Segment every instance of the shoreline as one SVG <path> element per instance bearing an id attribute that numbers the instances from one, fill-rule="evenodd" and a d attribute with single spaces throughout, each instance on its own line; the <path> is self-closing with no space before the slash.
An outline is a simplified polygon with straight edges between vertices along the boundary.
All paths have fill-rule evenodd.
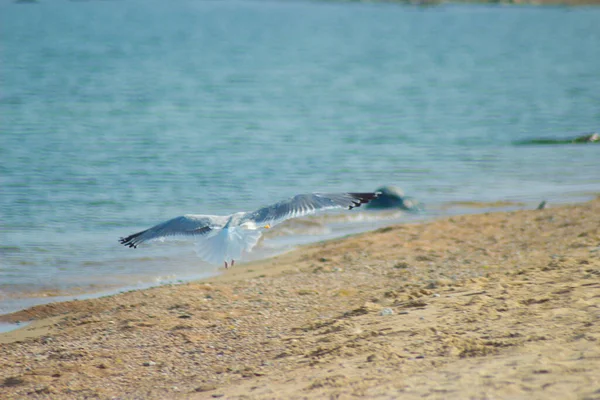
<path id="1" fill-rule="evenodd" d="M 240 265 L 264 261 L 276 256 L 300 249 L 307 246 L 352 235 L 361 234 L 388 226 L 402 224 L 426 223 L 441 218 L 445 218 L 457 215 L 471 215 L 489 212 L 526 210 L 535 208 L 535 204 L 521 200 L 486 201 L 485 202 L 453 201 L 436 205 L 429 210 L 416 214 L 394 210 L 375 210 L 370 213 L 389 213 L 390 219 L 376 217 L 372 220 L 372 227 L 360 226 L 343 229 L 331 236 L 327 234 L 315 235 L 315 239 L 307 240 L 294 240 L 294 235 L 286 236 L 289 243 L 276 246 L 279 250 L 269 250 L 263 249 L 258 251 L 267 255 Z M 7 315 L 40 305 L 77 300 L 84 300 L 113 295 L 134 290 L 141 290 L 168 285 L 175 285 L 209 279 L 223 273 L 222 269 L 216 269 L 211 271 L 205 270 L 201 272 L 179 276 L 159 282 L 153 275 L 148 275 L 148 281 L 118 285 L 114 284 L 104 288 L 91 286 L 87 288 L 80 286 L 62 289 L 45 287 L 25 293 L 14 292 L 5 294 L 4 298 L 0 301 L 0 323 L 4 320 Z M 570 202 L 568 197 L 552 203 L 554 207 L 569 204 L 584 203 L 594 198 L 595 194 L 586 193 L 571 196 Z M 277 241 L 280 235 L 268 239 Z M 310 222 L 311 218 L 299 220 Z M 304 238 L 303 234 L 297 237 Z M 398 213 L 402 214 L 399 218 Z"/>
<path id="2" fill-rule="evenodd" d="M 0 335 L 0 382 L 9 399 L 24 396 L 63 398 L 83 397 L 206 398 L 222 395 L 228 398 L 327 398 L 333 396 L 432 398 L 500 397 L 523 398 L 581 398 L 600 391 L 600 243 L 600 197 L 586 203 L 545 209 L 458 215 L 421 223 L 396 225 L 311 245 L 270 259 L 248 263 L 207 280 L 122 293 L 108 297 L 38 306 L 12 314 L 9 319 L 25 321 L 35 319 L 29 326 Z"/>
<path id="3" fill-rule="evenodd" d="M 536 210 L 532 204 L 522 201 L 510 200 L 484 202 L 454 201 L 438 205 L 431 214 L 429 210 L 424 213 L 412 214 L 404 212 L 404 216 L 401 221 L 396 217 L 391 223 L 385 220 L 374 220 L 378 225 L 368 229 L 350 233 L 340 233 L 334 237 L 317 239 L 313 241 L 293 244 L 288 248 L 274 255 L 238 264 L 236 269 L 227 269 L 219 268 L 210 273 L 206 272 L 202 273 L 206 277 L 196 278 L 174 278 L 170 281 L 162 283 L 143 283 L 125 286 L 116 286 L 109 289 L 89 292 L 83 291 L 79 288 L 72 292 L 68 290 L 54 290 L 55 294 L 47 295 L 50 291 L 46 288 L 39 291 L 40 297 L 23 297 L 24 300 L 44 299 L 49 301 L 31 305 L 12 311 L 0 314 L 0 323 L 10 324 L 36 322 L 36 319 L 22 320 L 17 316 L 31 309 L 45 306 L 52 307 L 56 304 L 69 303 L 91 300 L 100 298 L 117 296 L 127 293 L 152 289 L 215 281 L 227 282 L 236 280 L 249 279 L 255 274 L 247 274 L 248 269 L 253 270 L 253 266 L 261 266 L 271 260 L 282 258 L 287 261 L 285 256 L 291 254 L 292 258 L 294 253 L 317 246 L 322 246 L 339 241 L 391 228 L 397 228 L 408 225 L 421 225 L 462 216 L 473 216 L 492 213 L 509 213 Z M 582 205 L 600 199 L 600 195 L 596 194 L 578 195 L 575 202 L 553 202 L 552 209 L 564 207 Z M 0 333 L 1 335 L 21 328 L 17 328 Z M 383 210 L 383 212 L 398 212 L 393 210 Z"/>

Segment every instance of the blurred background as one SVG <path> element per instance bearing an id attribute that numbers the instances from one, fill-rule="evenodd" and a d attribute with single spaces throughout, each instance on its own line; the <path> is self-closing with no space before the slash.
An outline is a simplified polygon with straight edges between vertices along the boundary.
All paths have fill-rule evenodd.
<path id="1" fill-rule="evenodd" d="M 429 7 L 402 4 L 289 1 L 204 1 L 198 0 L 40 1 L 29 4 L 0 0 L 0 314 L 31 304 L 57 300 L 63 296 L 197 278 L 216 273 L 215 267 L 203 265 L 189 243 L 166 243 L 133 250 L 117 245 L 118 238 L 184 213 L 219 214 L 254 209 L 302 192 L 370 191 L 384 185 L 397 185 L 426 206 L 420 213 L 405 213 L 398 209 L 323 216 L 283 227 L 264 242 L 254 257 L 264 257 L 304 243 L 418 218 L 491 209 L 535 208 L 542 199 L 551 204 L 589 200 L 600 192 L 600 143 L 572 143 L 600 129 L 600 9 L 592 7 L 547 7 L 443 4 Z"/>

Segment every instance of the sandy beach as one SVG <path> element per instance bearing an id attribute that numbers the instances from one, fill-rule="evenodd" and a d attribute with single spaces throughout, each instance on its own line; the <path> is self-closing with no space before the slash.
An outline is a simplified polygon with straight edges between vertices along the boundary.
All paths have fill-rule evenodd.
<path id="1" fill-rule="evenodd" d="M 458 216 L 426 223 L 402 225 L 308 246 L 282 256 L 230 269 L 221 276 L 210 280 L 130 292 L 104 298 L 43 305 L 2 317 L 3 321 L 34 321 L 21 329 L 0 335 L 0 392 L 3 399 L 31 398 L 208 399 L 334 398 L 523 399 L 600 399 L 600 198 L 587 203 L 546 209 Z"/>

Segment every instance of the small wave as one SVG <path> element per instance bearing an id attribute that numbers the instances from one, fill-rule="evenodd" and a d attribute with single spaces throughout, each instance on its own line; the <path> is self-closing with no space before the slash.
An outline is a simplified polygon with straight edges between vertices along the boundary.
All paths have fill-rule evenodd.
<path id="1" fill-rule="evenodd" d="M 505 201 L 484 202 L 470 201 L 456 201 L 448 202 L 442 205 L 439 209 L 445 210 L 451 208 L 457 207 L 474 208 L 501 208 L 512 207 L 525 206 L 526 203 L 515 201 L 510 201 Z"/>
<path id="2" fill-rule="evenodd" d="M 5 301 L 9 299 L 38 298 L 49 298 L 66 296 L 70 295 L 72 296 L 104 291 L 119 287 L 121 285 L 115 284 L 108 284 L 90 283 L 82 285 L 49 286 L 44 285 L 36 286 L 20 284 L 12 284 L 0 285 L 0 300 Z"/>
<path id="3" fill-rule="evenodd" d="M 113 200 L 92 200 L 94 201 L 88 201 L 86 205 L 91 207 L 102 206 L 118 205 L 122 204 L 118 202 Z"/>
<path id="4" fill-rule="evenodd" d="M 514 141 L 513 144 L 518 146 L 535 145 L 554 145 L 577 144 L 600 143 L 600 134 L 596 133 L 592 133 L 583 135 L 570 138 L 539 138 L 527 139 L 518 141 Z"/>
<path id="5" fill-rule="evenodd" d="M 20 247 L 16 246 L 1 246 L 0 244 L 0 254 L 5 255 L 19 253 L 23 252 L 22 251 L 22 249 Z"/>
<path id="6" fill-rule="evenodd" d="M 25 260 L 20 260 L 13 262 L 17 265 L 22 266 L 33 266 L 37 265 L 37 263 L 33 261 Z"/>
<path id="7" fill-rule="evenodd" d="M 290 220 L 284 222 L 280 225 L 271 230 L 265 232 L 264 234 L 265 238 L 271 238 L 283 236 L 300 235 L 319 235 L 328 233 L 328 228 L 320 221 L 305 219 L 296 219 Z"/>
<path id="8" fill-rule="evenodd" d="M 396 210 L 385 210 L 387 211 L 351 212 L 346 212 L 323 214 L 288 220 L 271 230 L 266 232 L 264 236 L 267 238 L 272 238 L 284 236 L 320 236 L 330 234 L 332 225 L 346 225 L 351 226 L 355 224 L 362 224 L 372 222 L 378 222 L 390 220 L 396 220 L 405 214 L 404 212 Z"/>
<path id="9" fill-rule="evenodd" d="M 406 214 L 405 212 L 397 209 L 395 210 L 368 211 L 360 212 L 351 212 L 345 211 L 333 213 L 317 215 L 306 217 L 306 220 L 317 221 L 324 224 L 331 223 L 341 223 L 346 222 L 350 223 L 357 222 L 375 222 L 396 219 Z M 296 221 L 302 221 L 302 219 L 300 219 Z M 290 220 L 295 221 L 297 220 Z"/>

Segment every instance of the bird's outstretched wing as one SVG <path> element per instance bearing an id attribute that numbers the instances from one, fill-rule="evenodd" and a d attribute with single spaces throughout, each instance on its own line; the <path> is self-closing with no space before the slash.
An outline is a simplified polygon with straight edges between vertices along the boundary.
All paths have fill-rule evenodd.
<path id="1" fill-rule="evenodd" d="M 291 198 L 249 213 L 244 216 L 243 221 L 252 222 L 258 225 L 275 225 L 288 219 L 313 214 L 319 211 L 338 208 L 344 208 L 351 209 L 367 203 L 380 195 L 378 191 L 377 193 L 323 193 L 303 194 L 297 195 Z"/>
<path id="2" fill-rule="evenodd" d="M 190 236 L 205 235 L 214 229 L 223 227 L 229 217 L 202 215 L 184 215 L 164 222 L 146 230 L 119 239 L 120 243 L 126 246 L 136 248 L 140 243 L 172 236 Z"/>

